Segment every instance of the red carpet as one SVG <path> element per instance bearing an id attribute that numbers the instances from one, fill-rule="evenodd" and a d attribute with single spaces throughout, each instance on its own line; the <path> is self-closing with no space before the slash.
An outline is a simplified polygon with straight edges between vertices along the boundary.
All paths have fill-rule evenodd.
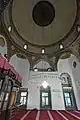
<path id="1" fill-rule="evenodd" d="M 78 119 L 65 111 L 60 111 L 60 113 L 61 113 L 67 118 L 70 120 L 78 120 Z M 70 111 L 69 110 L 69 112 L 70 112 Z"/>
<path id="2" fill-rule="evenodd" d="M 52 116 L 54 119 L 55 120 L 63 120 L 63 116 L 62 118 L 56 111 L 52 110 L 50 112 Z"/>
<path id="3" fill-rule="evenodd" d="M 76 115 L 76 116 L 80 117 L 80 111 L 72 111 L 70 112 Z"/>
<path id="4" fill-rule="evenodd" d="M 31 110 L 31 112 L 23 119 L 26 120 L 35 120 L 36 118 L 37 112 L 39 111 L 35 110 Z"/>
<path id="5" fill-rule="evenodd" d="M 70 111 L 58 110 L 60 111 L 52 110 L 39 110 L 36 109 L 32 110 L 21 110 L 17 113 L 19 114 L 16 114 L 14 119 L 11 120 L 36 120 L 37 117 L 37 120 L 80 120 L 80 111 L 75 112 L 77 111 Z"/>
<path id="6" fill-rule="evenodd" d="M 13 120 L 19 120 L 29 111 L 24 110 L 20 110 L 15 116 L 14 118 L 13 116 Z"/>
<path id="7" fill-rule="evenodd" d="M 39 120 L 50 120 L 49 116 L 47 112 L 47 110 L 41 110 L 40 112 L 40 116 Z"/>

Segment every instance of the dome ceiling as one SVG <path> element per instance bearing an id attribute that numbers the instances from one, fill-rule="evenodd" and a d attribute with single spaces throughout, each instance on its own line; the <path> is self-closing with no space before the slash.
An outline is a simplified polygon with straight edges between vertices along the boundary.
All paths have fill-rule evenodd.
<path id="1" fill-rule="evenodd" d="M 12 9 L 12 17 L 13 23 L 17 31 L 22 38 L 27 41 L 33 44 L 38 45 L 50 45 L 55 43 L 59 41 L 68 34 L 68 33 L 72 27 L 74 23 L 76 17 L 77 9 L 77 5 L 76 0 L 50 0 L 46 1 L 26 0 L 13 0 Z M 42 25 L 43 24 L 45 25 Z"/>
<path id="2" fill-rule="evenodd" d="M 60 44 L 62 44 L 64 49 L 65 48 L 66 48 L 74 42 L 78 36 L 79 35 L 77 29 L 76 31 L 77 24 L 79 24 L 80 22 L 79 17 L 80 11 L 79 0 L 38 0 L 12 0 L 8 5 L 2 15 L 2 21 L 4 28 L 5 26 L 6 33 L 10 36 L 10 40 L 21 49 L 25 51 L 26 52 L 35 53 L 41 54 L 41 51 L 44 47 L 47 54 L 55 54 L 55 53 L 60 51 Z M 25 50 L 24 49 L 24 45 L 27 45 L 27 49 Z M 11 29 L 9 31 L 9 27 L 10 25 Z"/>

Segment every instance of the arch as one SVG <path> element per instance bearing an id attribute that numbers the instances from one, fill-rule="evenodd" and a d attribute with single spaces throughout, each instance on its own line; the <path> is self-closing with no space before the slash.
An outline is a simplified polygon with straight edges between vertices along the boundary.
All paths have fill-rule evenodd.
<path id="1" fill-rule="evenodd" d="M 5 46 L 5 42 L 3 38 L 1 36 L 0 39 L 0 46 L 3 47 Z"/>
<path id="2" fill-rule="evenodd" d="M 74 65 L 72 65 L 74 61 L 75 61 L 79 62 L 78 58 L 73 54 L 69 51 L 62 53 L 59 57 L 57 64 L 58 71 L 60 71 L 62 67 L 63 68 L 65 69 L 66 67 L 66 71 L 69 66 L 69 63 L 72 67 Z M 76 65 L 77 65 L 77 64 L 76 63 Z M 64 68 L 64 66 L 65 66 L 65 67 Z"/>
<path id="3" fill-rule="evenodd" d="M 61 73 L 60 77 L 61 81 L 62 84 L 66 84 L 66 85 L 70 84 L 72 86 L 71 76 L 67 73 L 63 72 L 65 73 Z"/>
<path id="4" fill-rule="evenodd" d="M 0 34 L 0 53 L 4 56 L 6 53 L 7 55 L 7 42 L 4 36 Z"/>
<path id="5" fill-rule="evenodd" d="M 4 36 L 0 34 L 0 39 L 2 39 L 2 42 L 0 41 L 0 46 L 1 44 L 3 41 L 4 43 L 4 47 L 7 43 L 6 40 Z M 2 46 L 3 48 L 3 45 Z"/>
<path id="6" fill-rule="evenodd" d="M 60 59 L 65 59 L 70 58 L 71 54 L 70 52 L 64 52 L 64 54 L 63 52 L 59 58 Z"/>
<path id="7" fill-rule="evenodd" d="M 19 58 L 24 59 L 28 59 L 26 55 L 26 54 L 18 52 L 16 52 L 16 53 L 12 55 L 10 59 L 12 59 L 15 55 Z"/>
<path id="8" fill-rule="evenodd" d="M 53 71 L 54 69 L 53 64 L 52 66 L 51 60 L 50 62 L 47 58 L 46 60 L 44 59 L 40 59 L 36 61 L 34 67 L 33 65 L 33 69 L 36 68 L 40 69 L 38 70 L 43 70 L 48 71 L 49 70 Z"/>
<path id="9" fill-rule="evenodd" d="M 14 68 L 20 75 L 22 77 L 22 85 L 23 87 L 27 87 L 27 82 L 28 82 L 28 79 L 30 79 L 28 78 L 29 77 L 29 71 L 30 71 L 30 64 L 27 57 L 23 54 L 22 53 L 19 53 L 14 55 L 10 58 L 10 61 L 9 61 L 11 65 L 13 65 Z M 25 56 L 21 58 L 20 57 L 18 57 L 18 54 L 20 54 L 21 56 Z M 22 55 L 21 54 L 22 54 Z"/>
<path id="10" fill-rule="evenodd" d="M 66 51 L 65 51 L 59 54 L 58 58 L 58 62 L 61 58 L 62 59 L 64 60 L 70 58 L 71 54 L 73 54 L 72 51 L 68 51 L 70 50 Z"/>

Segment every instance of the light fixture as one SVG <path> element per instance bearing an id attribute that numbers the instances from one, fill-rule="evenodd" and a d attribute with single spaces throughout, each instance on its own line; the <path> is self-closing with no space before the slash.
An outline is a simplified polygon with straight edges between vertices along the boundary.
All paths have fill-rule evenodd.
<path id="1" fill-rule="evenodd" d="M 47 88 L 49 84 L 45 81 L 42 83 L 43 88 L 47 89 L 45 88 Z"/>
<path id="2" fill-rule="evenodd" d="M 34 68 L 34 71 L 37 72 L 38 70 L 38 68 Z"/>
<path id="3" fill-rule="evenodd" d="M 24 47 L 25 51 L 26 50 L 28 46 L 25 44 Z"/>
<path id="4" fill-rule="evenodd" d="M 62 43 L 61 45 L 60 43 L 60 49 L 63 49 L 64 48 Z"/>
<path id="5" fill-rule="evenodd" d="M 11 33 L 12 28 L 10 25 L 8 28 L 9 33 L 10 31 Z"/>
<path id="6" fill-rule="evenodd" d="M 77 25 L 77 30 L 80 34 L 80 25 Z"/>
<path id="7" fill-rule="evenodd" d="M 43 55 L 45 53 L 45 49 L 42 49 L 41 52 Z"/>
<path id="8" fill-rule="evenodd" d="M 4 57 L 7 58 L 8 56 L 8 54 L 4 54 Z"/>

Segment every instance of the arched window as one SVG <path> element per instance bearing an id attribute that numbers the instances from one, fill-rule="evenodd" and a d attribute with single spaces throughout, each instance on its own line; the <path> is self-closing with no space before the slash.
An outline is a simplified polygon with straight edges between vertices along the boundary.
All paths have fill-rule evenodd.
<path id="1" fill-rule="evenodd" d="M 61 81 L 62 85 L 63 86 L 67 86 L 68 87 L 72 86 L 72 83 L 70 75 L 67 73 L 62 73 L 60 76 Z"/>

